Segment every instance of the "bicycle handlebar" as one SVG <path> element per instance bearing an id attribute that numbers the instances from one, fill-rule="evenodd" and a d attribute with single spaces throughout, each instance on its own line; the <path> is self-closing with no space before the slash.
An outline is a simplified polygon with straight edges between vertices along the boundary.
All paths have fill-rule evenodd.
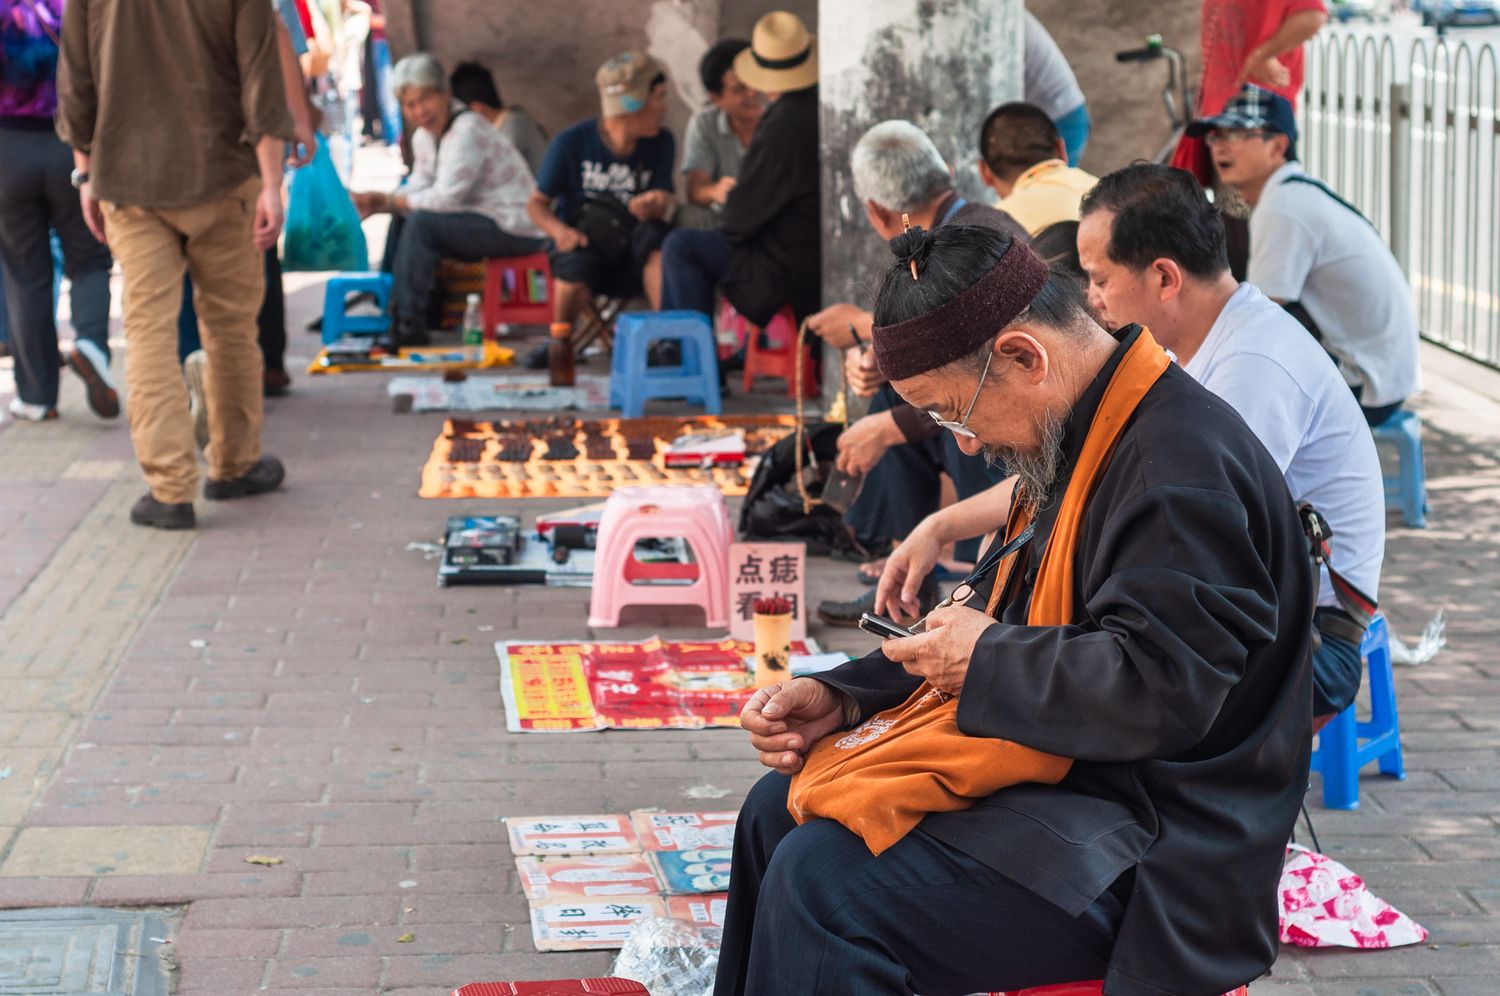
<path id="1" fill-rule="evenodd" d="M 1161 46 L 1149 46 L 1142 48 L 1117 52 L 1115 56 L 1116 61 L 1120 63 L 1147 62 L 1163 57 L 1165 53 Z"/>

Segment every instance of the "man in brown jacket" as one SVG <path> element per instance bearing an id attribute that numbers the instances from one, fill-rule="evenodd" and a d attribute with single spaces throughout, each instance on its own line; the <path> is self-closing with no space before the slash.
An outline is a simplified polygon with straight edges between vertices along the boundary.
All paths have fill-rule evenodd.
<path id="1" fill-rule="evenodd" d="M 184 271 L 191 272 L 208 370 L 206 394 L 209 429 L 207 499 L 230 499 L 275 490 L 284 477 L 281 461 L 261 453 L 262 361 L 256 338 L 256 314 L 263 296 L 262 252 L 275 243 L 282 223 L 280 184 L 283 141 L 293 135 L 279 67 L 275 16 L 267 0 L 154 0 L 150 4 L 70 0 L 65 9 L 58 80 L 58 133 L 74 148 L 75 174 L 85 218 L 96 237 L 108 243 L 122 269 L 128 405 L 132 439 L 150 490 L 130 511 L 135 524 L 170 529 L 193 528 L 198 475 L 188 397 L 177 356 L 177 321 Z"/>

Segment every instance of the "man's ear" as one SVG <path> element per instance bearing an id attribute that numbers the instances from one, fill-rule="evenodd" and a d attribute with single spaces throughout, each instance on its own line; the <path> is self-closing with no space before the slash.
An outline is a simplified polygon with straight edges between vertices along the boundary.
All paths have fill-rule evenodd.
<path id="1" fill-rule="evenodd" d="M 978 161 L 978 172 L 982 182 L 987 186 L 999 193 L 998 186 L 999 180 L 988 165 L 988 163 L 981 157 Z"/>
<path id="2" fill-rule="evenodd" d="M 1049 359 L 1046 350 L 1034 336 L 1021 327 L 1000 333 L 993 347 L 995 357 L 991 364 L 1002 377 L 1020 376 L 1023 383 L 1038 384 L 1045 380 L 1049 366 Z"/>
<path id="3" fill-rule="evenodd" d="M 1173 259 L 1162 257 L 1153 261 L 1150 268 L 1151 277 L 1157 284 L 1157 293 L 1160 301 L 1167 301 L 1177 298 L 1183 292 L 1185 276 L 1180 265 Z"/>
<path id="4" fill-rule="evenodd" d="M 1054 147 L 1054 158 L 1063 160 L 1065 162 L 1069 159 L 1065 142 L 1060 136 L 1056 141 Z"/>
<path id="5" fill-rule="evenodd" d="M 865 199 L 864 205 L 868 220 L 872 226 L 877 232 L 882 234 L 890 228 L 894 220 L 891 214 L 871 199 Z"/>

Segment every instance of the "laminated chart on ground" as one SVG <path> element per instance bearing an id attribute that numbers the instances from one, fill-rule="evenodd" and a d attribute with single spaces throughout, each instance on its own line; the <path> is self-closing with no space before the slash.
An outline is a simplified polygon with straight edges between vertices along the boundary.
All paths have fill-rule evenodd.
<path id="1" fill-rule="evenodd" d="M 555 412 L 569 410 L 596 410 L 609 408 L 609 378 L 600 376 L 580 376 L 571 387 L 552 387 L 547 373 L 519 373 L 491 376 L 471 376 L 455 381 L 436 376 L 404 376 L 392 378 L 386 387 L 396 412 L 489 412 L 500 411 Z"/>
<path id="2" fill-rule="evenodd" d="M 612 729 L 626 730 L 736 728 L 740 711 L 753 692 L 753 672 L 746 666 L 754 645 L 727 637 L 714 641 L 666 641 L 657 636 L 640 642 L 498 642 L 495 646 L 501 669 L 501 686 L 509 732 L 573 732 Z M 794 673 L 798 656 L 814 660 L 819 648 L 814 640 L 792 642 Z"/>
<path id="3" fill-rule="evenodd" d="M 448 419 L 436 441 L 421 474 L 420 496 L 426 498 L 604 498 L 619 486 L 717 485 L 727 497 L 745 495 L 758 458 L 796 427 L 793 415 L 583 419 L 565 416 L 489 421 Z"/>
<path id="4" fill-rule="evenodd" d="M 539 951 L 619 949 L 635 922 L 645 917 L 671 916 L 700 928 L 717 929 L 723 927 L 735 813 L 639 810 L 626 814 L 568 815 L 506 818 L 509 840 L 530 910 L 534 944 Z M 676 847 L 679 842 L 703 843 L 722 840 L 723 847 Z"/>

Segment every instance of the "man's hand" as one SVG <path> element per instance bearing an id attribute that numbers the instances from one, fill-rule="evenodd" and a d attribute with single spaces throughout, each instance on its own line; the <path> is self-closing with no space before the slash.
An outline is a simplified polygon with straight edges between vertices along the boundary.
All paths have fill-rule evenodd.
<path id="1" fill-rule="evenodd" d="M 996 624 L 996 620 L 982 612 L 961 605 L 935 610 L 927 616 L 926 631 L 912 637 L 884 641 L 882 651 L 890 660 L 900 663 L 908 673 L 925 679 L 940 690 L 957 697 L 961 692 L 976 643 L 983 631 Z"/>
<path id="2" fill-rule="evenodd" d="M 1275 57 L 1256 50 L 1251 53 L 1243 66 L 1238 80 L 1238 84 L 1253 83 L 1274 88 L 1283 88 L 1291 84 L 1291 75 L 1286 66 Z"/>
<path id="3" fill-rule="evenodd" d="M 917 617 L 920 613 L 919 593 L 923 580 L 937 567 L 943 546 L 934 517 L 930 515 L 918 524 L 887 558 L 876 592 L 875 611 L 898 621 Z"/>
<path id="4" fill-rule="evenodd" d="M 845 724 L 843 696 L 830 687 L 812 678 L 798 677 L 789 682 L 766 686 L 756 691 L 742 711 L 740 718 L 741 725 L 750 735 L 752 745 L 760 754 L 761 763 L 784 774 L 795 774 L 803 765 L 806 754 L 817 741 Z"/>
<path id="5" fill-rule="evenodd" d="M 851 324 L 863 340 L 867 343 L 874 316 L 850 303 L 845 302 L 832 305 L 810 316 L 806 321 L 808 330 L 819 336 L 829 345 L 839 349 L 847 349 L 856 344 L 856 338 L 851 329 Z"/>
<path id="6" fill-rule="evenodd" d="M 864 476 L 879 462 L 891 445 L 901 441 L 901 431 L 887 411 L 861 417 L 838 436 L 836 469 L 850 476 Z"/>
<path id="7" fill-rule="evenodd" d="M 252 240 L 255 247 L 263 252 L 275 245 L 281 230 L 283 218 L 280 184 L 264 184 L 256 202 L 254 227 Z"/>
<path id="8" fill-rule="evenodd" d="M 108 244 L 103 212 L 98 201 L 93 195 L 91 183 L 84 183 L 79 189 L 80 206 L 88 229 L 101 244 Z"/>
<path id="9" fill-rule="evenodd" d="M 844 353 L 844 365 L 845 377 L 850 389 L 859 397 L 872 397 L 885 383 L 885 378 L 880 374 L 872 349 L 851 349 Z"/>
<path id="10" fill-rule="evenodd" d="M 354 192 L 351 197 L 358 213 L 363 220 L 379 212 L 380 206 L 384 200 L 384 195 L 379 192 Z"/>
<path id="11" fill-rule="evenodd" d="M 580 231 L 570 226 L 563 226 L 561 230 L 555 235 L 553 240 L 558 252 L 570 252 L 588 245 L 587 237 Z"/>
<path id="12" fill-rule="evenodd" d="M 667 191 L 656 189 L 647 191 L 636 195 L 628 202 L 628 209 L 638 220 L 645 221 L 660 219 L 664 216 L 670 204 L 670 196 Z"/>
<path id="13" fill-rule="evenodd" d="M 293 168 L 299 168 L 311 162 L 316 148 L 316 133 L 310 119 L 295 122 L 291 153 L 287 158 L 287 165 Z"/>
<path id="14" fill-rule="evenodd" d="M 731 176 L 725 176 L 704 189 L 704 193 L 712 203 L 725 204 L 730 192 L 736 185 L 736 178 Z"/>

